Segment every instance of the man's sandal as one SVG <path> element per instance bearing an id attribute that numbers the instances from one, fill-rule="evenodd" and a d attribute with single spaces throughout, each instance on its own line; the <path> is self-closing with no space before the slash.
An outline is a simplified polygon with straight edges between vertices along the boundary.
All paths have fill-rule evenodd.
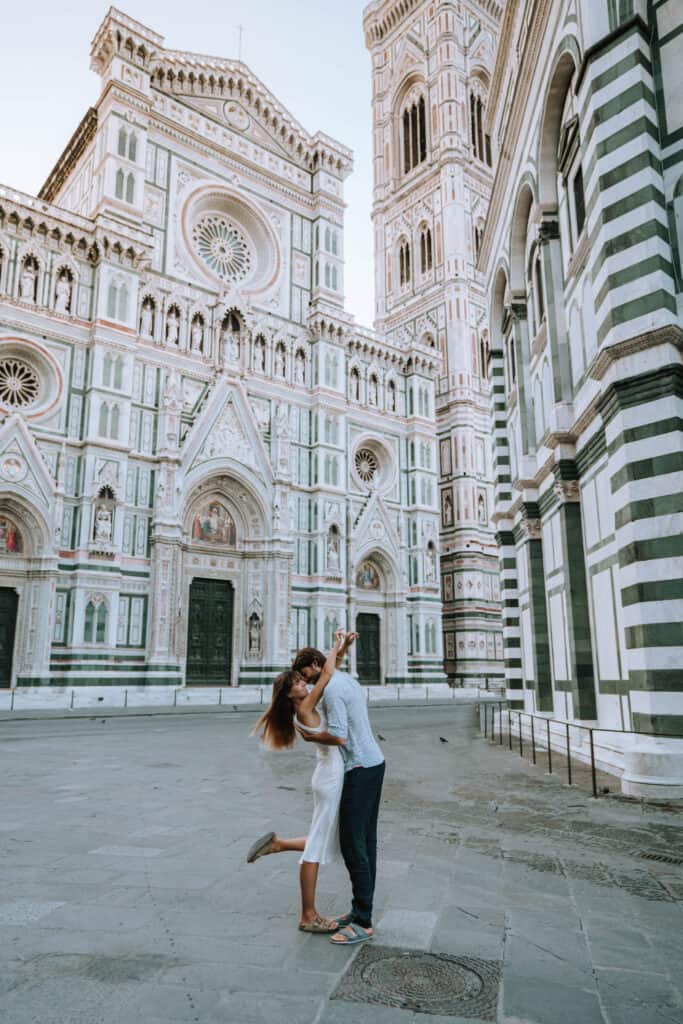
<path id="1" fill-rule="evenodd" d="M 332 937 L 330 940 L 333 944 L 341 946 L 353 945 L 372 940 L 375 936 L 372 934 L 368 934 L 364 928 L 355 922 L 352 922 L 340 929 L 336 936 Z M 342 938 L 336 937 L 341 935 Z"/>
<path id="2" fill-rule="evenodd" d="M 272 831 L 265 834 L 255 841 L 251 847 L 247 855 L 247 863 L 253 863 L 262 856 L 272 853 L 272 844 L 276 834 Z"/>
<path id="3" fill-rule="evenodd" d="M 303 932 L 318 934 L 330 934 L 339 930 L 339 926 L 338 922 L 332 919 L 327 919 L 318 915 L 310 922 L 299 924 L 299 930 Z"/>
<path id="4" fill-rule="evenodd" d="M 352 922 L 352 915 L 351 911 L 334 918 L 338 924 L 340 929 L 345 927 Z"/>

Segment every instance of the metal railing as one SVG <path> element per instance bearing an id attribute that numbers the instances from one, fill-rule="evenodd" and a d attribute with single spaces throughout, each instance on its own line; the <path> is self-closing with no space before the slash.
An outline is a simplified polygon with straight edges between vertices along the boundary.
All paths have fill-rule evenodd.
<path id="1" fill-rule="evenodd" d="M 582 764 L 590 763 L 592 796 L 599 797 L 595 745 L 595 733 L 609 733 L 625 736 L 644 735 L 630 730 L 590 726 L 548 717 L 544 715 L 510 708 L 504 701 L 480 705 L 480 723 L 484 738 L 503 747 L 506 741 L 510 751 L 518 744 L 520 757 L 524 757 L 525 743 L 523 722 L 528 720 L 527 746 L 531 754 L 531 762 L 536 766 L 538 751 L 546 753 L 548 774 L 553 774 L 553 751 L 566 759 L 566 773 L 568 786 L 573 784 L 572 739 L 576 731 L 588 734 L 588 746 L 589 762 L 578 758 L 575 744 L 574 759 Z M 679 735 L 669 734 L 669 738 L 683 738 Z M 613 776 L 615 771 L 600 768 Z M 513 724 L 516 718 L 517 729 L 513 731 Z M 553 730 L 551 726 L 559 727 Z"/>

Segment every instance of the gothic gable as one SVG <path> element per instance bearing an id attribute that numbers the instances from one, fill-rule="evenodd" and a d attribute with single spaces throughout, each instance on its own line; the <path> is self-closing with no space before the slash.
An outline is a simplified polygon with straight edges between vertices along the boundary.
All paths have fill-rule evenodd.
<path id="1" fill-rule="evenodd" d="M 187 473 L 206 463 L 225 463 L 231 461 L 237 463 L 268 484 L 273 480 L 270 462 L 251 408 L 239 386 L 225 380 L 220 380 L 204 409 L 198 417 L 184 444 L 183 467 Z"/>
<path id="2" fill-rule="evenodd" d="M 39 508 L 49 522 L 51 518 L 51 509 L 54 505 L 55 484 L 26 424 L 20 416 L 14 415 L 9 417 L 0 429 L 0 491 L 14 493 Z"/>
<path id="3" fill-rule="evenodd" d="M 361 560 L 365 553 L 375 549 L 387 552 L 396 564 L 400 565 L 400 540 L 396 529 L 389 512 L 381 496 L 374 492 L 370 498 L 353 527 L 351 538 L 351 550 L 352 560 L 354 564 Z"/>

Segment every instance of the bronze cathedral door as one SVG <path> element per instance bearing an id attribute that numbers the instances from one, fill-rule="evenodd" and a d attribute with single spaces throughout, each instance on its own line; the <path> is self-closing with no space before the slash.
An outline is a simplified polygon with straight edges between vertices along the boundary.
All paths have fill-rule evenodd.
<path id="1" fill-rule="evenodd" d="M 0 688 L 7 688 L 11 685 L 13 654 L 18 600 L 18 595 L 14 589 L 2 587 L 0 591 Z"/>
<path id="2" fill-rule="evenodd" d="M 190 588 L 186 680 L 186 685 L 231 685 L 231 673 L 234 592 L 232 584 L 226 581 L 197 578 L 192 581 Z"/>
<path id="3" fill-rule="evenodd" d="M 380 618 L 378 614 L 364 613 L 358 613 L 356 620 L 356 630 L 359 635 L 357 642 L 356 658 L 357 676 L 360 683 L 365 684 L 378 684 L 382 683 L 381 672 L 380 643 Z"/>

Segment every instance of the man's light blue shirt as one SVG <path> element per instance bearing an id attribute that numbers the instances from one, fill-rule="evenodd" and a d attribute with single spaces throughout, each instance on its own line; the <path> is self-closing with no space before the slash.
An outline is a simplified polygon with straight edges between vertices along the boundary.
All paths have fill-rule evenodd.
<path id="1" fill-rule="evenodd" d="M 346 744 L 341 748 L 345 759 L 345 772 L 357 767 L 374 767 L 384 762 L 384 756 L 374 736 L 369 720 L 366 696 L 361 686 L 353 677 L 337 669 L 332 676 L 324 692 L 324 706 L 328 724 L 328 732 L 333 736 L 346 739 Z"/>

